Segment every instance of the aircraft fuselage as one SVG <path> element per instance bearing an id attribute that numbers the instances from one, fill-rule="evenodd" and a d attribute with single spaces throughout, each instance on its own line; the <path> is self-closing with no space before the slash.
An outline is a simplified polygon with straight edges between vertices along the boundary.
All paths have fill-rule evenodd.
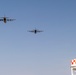
<path id="1" fill-rule="evenodd" d="M 5 16 L 3 20 L 4 22 L 5 23 L 6 23 L 6 19 Z"/>
<path id="2" fill-rule="evenodd" d="M 36 35 L 37 31 L 37 30 L 35 30 L 34 32 Z"/>

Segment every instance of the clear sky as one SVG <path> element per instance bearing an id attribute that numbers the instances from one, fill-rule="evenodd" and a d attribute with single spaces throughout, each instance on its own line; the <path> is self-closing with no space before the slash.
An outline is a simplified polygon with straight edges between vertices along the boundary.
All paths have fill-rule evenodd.
<path id="1" fill-rule="evenodd" d="M 16 19 L 16 20 L 12 22 L 8 22 L 5 24 L 2 22 L 0 22 L 0 75 L 70 75 L 70 60 L 76 58 L 76 0 L 0 0 L 0 17 L 3 17 L 5 14 L 6 16 L 7 17 Z M 43 30 L 44 32 L 36 34 L 36 35 L 32 33 L 26 32 L 29 30 L 35 29 L 33 28 L 36 28 L 40 30 Z"/>

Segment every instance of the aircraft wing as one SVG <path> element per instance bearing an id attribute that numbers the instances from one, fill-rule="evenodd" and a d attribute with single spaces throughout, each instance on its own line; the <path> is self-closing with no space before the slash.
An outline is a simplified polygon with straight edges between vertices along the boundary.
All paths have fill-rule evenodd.
<path id="1" fill-rule="evenodd" d="M 0 21 L 3 21 L 3 19 L 0 19 Z"/>
<path id="2" fill-rule="evenodd" d="M 34 30 L 29 30 L 29 32 L 34 32 Z"/>
<path id="3" fill-rule="evenodd" d="M 7 21 L 14 21 L 16 19 L 7 19 Z"/>
<path id="4" fill-rule="evenodd" d="M 37 32 L 42 32 L 44 31 L 37 30 Z"/>

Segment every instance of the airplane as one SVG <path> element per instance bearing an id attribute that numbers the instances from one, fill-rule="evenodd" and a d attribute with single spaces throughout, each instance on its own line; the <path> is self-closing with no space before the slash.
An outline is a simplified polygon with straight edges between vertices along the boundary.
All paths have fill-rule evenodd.
<path id="1" fill-rule="evenodd" d="M 29 30 L 29 32 L 31 32 L 35 33 L 35 34 L 39 32 L 44 32 L 42 30 L 32 29 L 34 30 Z"/>
<path id="2" fill-rule="evenodd" d="M 7 17 L 3 16 L 5 17 L 0 17 L 0 21 L 3 21 L 5 23 L 8 21 L 12 21 L 16 19 L 9 19 L 9 17 Z"/>

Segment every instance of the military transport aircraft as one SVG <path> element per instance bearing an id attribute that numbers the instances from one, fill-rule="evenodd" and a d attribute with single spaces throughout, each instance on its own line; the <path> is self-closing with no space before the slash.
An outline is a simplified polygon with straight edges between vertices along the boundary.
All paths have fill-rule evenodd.
<path id="1" fill-rule="evenodd" d="M 11 19 L 8 17 L 3 16 L 5 17 L 0 17 L 0 21 L 3 21 L 5 23 L 8 21 L 12 21 L 16 19 Z"/>
<path id="2" fill-rule="evenodd" d="M 38 32 L 44 32 L 42 30 L 32 29 L 34 30 L 29 30 L 29 32 L 32 32 L 36 34 Z"/>

